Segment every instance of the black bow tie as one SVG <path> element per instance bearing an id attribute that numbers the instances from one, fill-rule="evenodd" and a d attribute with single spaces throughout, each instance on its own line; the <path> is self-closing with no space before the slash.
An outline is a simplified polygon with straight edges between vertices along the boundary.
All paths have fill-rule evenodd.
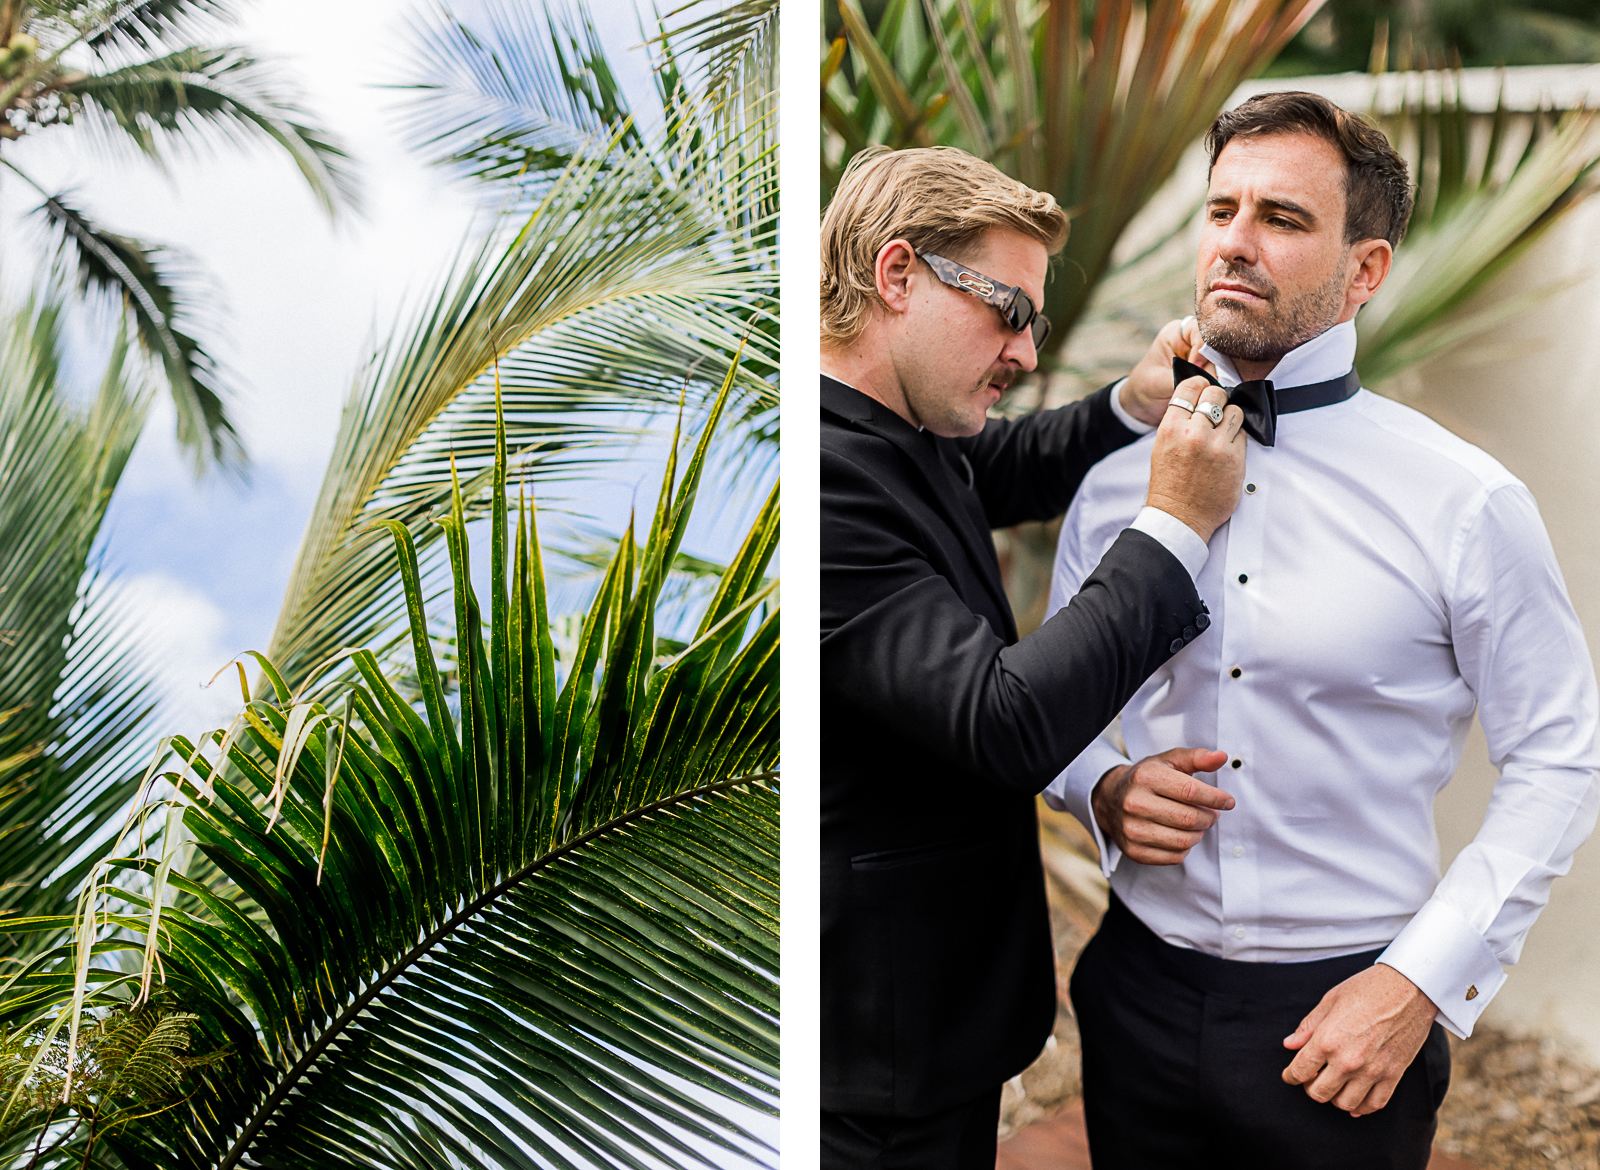
<path id="1" fill-rule="evenodd" d="M 1322 382 L 1300 386 L 1275 388 L 1272 381 L 1265 379 L 1245 381 L 1227 389 L 1229 404 L 1239 405 L 1244 413 L 1244 431 L 1261 444 L 1270 447 L 1275 444 L 1277 418 L 1279 414 L 1296 412 L 1345 401 L 1360 388 L 1359 375 L 1352 369 L 1340 377 Z M 1213 385 L 1222 385 L 1214 376 L 1194 364 L 1175 356 L 1173 366 L 1175 384 L 1191 377 L 1201 376 Z"/>

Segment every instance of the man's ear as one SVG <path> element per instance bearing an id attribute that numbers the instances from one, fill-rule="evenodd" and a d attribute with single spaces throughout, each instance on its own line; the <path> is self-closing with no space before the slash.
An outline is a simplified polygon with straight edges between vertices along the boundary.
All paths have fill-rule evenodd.
<path id="1" fill-rule="evenodd" d="M 911 278 L 916 266 L 916 253 L 908 241 L 898 237 L 883 246 L 876 255 L 875 276 L 876 290 L 884 305 L 893 313 L 904 313 L 909 306 Z"/>
<path id="2" fill-rule="evenodd" d="M 1352 246 L 1349 259 L 1353 267 L 1352 277 L 1347 289 L 1347 311 L 1353 316 L 1354 311 L 1373 297 L 1389 273 L 1393 258 L 1393 247 L 1386 239 L 1369 239 L 1359 241 Z"/>

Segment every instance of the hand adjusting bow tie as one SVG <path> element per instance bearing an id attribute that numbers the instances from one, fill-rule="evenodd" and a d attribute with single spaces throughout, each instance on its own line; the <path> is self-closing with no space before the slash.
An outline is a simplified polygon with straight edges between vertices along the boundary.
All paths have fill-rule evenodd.
<path id="1" fill-rule="evenodd" d="M 1263 446 L 1274 447 L 1278 407 L 1273 382 L 1263 379 L 1242 382 L 1227 389 L 1228 404 L 1240 406 L 1244 414 L 1243 430 Z M 1174 355 L 1173 364 L 1174 384 L 1195 376 L 1204 377 L 1211 385 L 1222 386 L 1218 379 L 1200 367 Z"/>
<path id="2" fill-rule="evenodd" d="M 1274 446 L 1278 416 L 1343 402 L 1360 389 L 1360 377 L 1353 368 L 1338 377 L 1321 382 L 1298 386 L 1275 387 L 1273 382 L 1266 379 L 1242 382 L 1227 389 L 1229 403 L 1239 405 L 1244 413 L 1244 430 L 1259 443 L 1269 447 Z M 1201 376 L 1213 385 L 1222 385 L 1216 378 L 1199 367 L 1181 358 L 1173 357 L 1174 384 L 1194 376 Z"/>

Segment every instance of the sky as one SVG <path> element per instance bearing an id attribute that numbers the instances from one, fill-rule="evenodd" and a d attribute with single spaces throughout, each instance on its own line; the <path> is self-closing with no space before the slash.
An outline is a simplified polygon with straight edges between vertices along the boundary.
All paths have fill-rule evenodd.
<path id="1" fill-rule="evenodd" d="M 237 686 L 200 686 L 245 648 L 265 650 L 336 432 L 340 408 L 372 347 L 419 292 L 431 286 L 485 214 L 469 187 L 427 167 L 407 150 L 398 131 L 398 94 L 382 89 L 407 77 L 407 18 L 422 5 L 364 0 L 257 0 L 226 38 L 283 64 L 313 120 L 337 134 L 360 166 L 363 209 L 329 222 L 286 157 L 267 148 L 212 152 L 162 172 L 137 160 L 109 163 L 71 132 L 47 134 L 8 147 L 8 155 L 55 190 L 70 190 L 84 210 L 106 227 L 182 247 L 206 272 L 221 322 L 202 339 L 241 387 L 231 411 L 251 461 L 244 480 L 213 471 L 198 480 L 177 446 L 171 407 L 161 399 L 113 500 L 106 528 L 105 565 L 147 625 L 163 661 L 151 663 L 172 701 L 173 730 L 226 724 L 238 707 Z M 588 5 L 624 84 L 637 94 L 648 93 L 648 68 L 632 0 Z M 37 204 L 36 195 L 0 184 L 0 208 L 12 218 Z M 633 484 L 612 485 L 617 500 L 631 500 Z"/>

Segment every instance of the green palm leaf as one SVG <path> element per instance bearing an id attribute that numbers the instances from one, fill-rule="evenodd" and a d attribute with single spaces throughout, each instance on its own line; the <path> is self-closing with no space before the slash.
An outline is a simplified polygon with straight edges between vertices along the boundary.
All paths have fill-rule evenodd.
<path id="1" fill-rule="evenodd" d="M 85 297 L 103 300 L 130 321 L 142 349 L 163 373 L 176 412 L 179 444 L 196 453 L 198 467 L 211 458 L 224 465 L 237 464 L 244 454 L 236 431 L 226 414 L 223 384 L 216 364 L 197 337 L 196 306 L 205 300 L 187 263 L 171 249 L 103 229 L 61 195 L 48 195 L 38 210 L 45 220 L 58 264 L 75 278 Z"/>
<path id="2" fill-rule="evenodd" d="M 326 211 L 355 204 L 354 170 L 340 145 L 299 110 L 290 81 L 240 48 L 185 45 L 180 42 L 211 31 L 236 15 L 231 0 L 117 0 L 88 4 L 63 0 L 28 0 L 0 6 L 0 35 L 11 39 L 0 51 L 0 142 L 71 131 L 89 149 L 111 157 L 130 150 L 159 164 L 212 147 L 266 142 L 289 157 Z M 238 466 L 244 457 L 226 410 L 226 380 L 210 360 L 200 334 L 192 330 L 192 301 L 174 270 L 173 250 L 105 229 L 63 195 L 43 188 L 20 169 L 8 150 L 4 165 L 46 196 L 42 212 L 57 256 L 78 274 L 94 302 L 108 298 L 127 316 L 142 347 L 164 373 L 176 407 L 180 443 L 202 469 L 212 463 Z"/>
<path id="3" fill-rule="evenodd" d="M 233 0 L 118 0 L 89 9 L 93 22 L 84 27 L 85 43 L 98 52 L 110 48 L 128 51 L 147 51 L 163 43 L 169 44 L 198 38 L 216 25 L 236 19 L 238 9 Z"/>
<path id="4" fill-rule="evenodd" d="M 126 342 L 114 345 L 98 393 L 85 414 L 66 405 L 61 390 L 63 304 L 46 293 L 13 317 L 0 338 L 0 703 L 0 955 L 10 957 L 28 949 L 7 934 L 8 918 L 68 909 L 94 858 L 115 833 L 110 820 L 132 797 L 140 766 L 138 739 L 152 709 L 126 615 L 98 578 L 95 549 L 109 499 L 144 422 L 148 397 L 128 371 Z"/>
<path id="5" fill-rule="evenodd" d="M 582 153 L 558 176 L 534 211 L 479 248 L 465 253 L 398 342 L 377 358 L 346 408 L 330 469 L 295 569 L 269 652 L 291 678 L 301 678 L 347 646 L 384 639 L 404 615 L 388 583 L 386 554 L 372 527 L 377 521 L 399 521 L 424 548 L 420 573 L 429 584 L 442 580 L 437 545 L 429 541 L 430 517 L 449 500 L 451 459 L 468 479 L 486 474 L 493 461 L 496 367 L 523 474 L 544 479 L 575 476 L 615 434 L 619 413 L 673 409 L 685 390 L 698 397 L 716 388 L 708 376 L 748 343 L 736 385 L 744 421 L 759 424 L 774 412 L 777 353 L 776 325 L 751 332 L 752 315 L 773 316 L 776 290 L 775 217 L 745 235 L 730 233 L 723 209 L 696 196 L 704 184 L 694 171 L 725 166 L 712 144 L 678 160 L 671 181 L 664 181 L 655 150 L 614 141 Z M 763 155 L 747 163 L 759 175 L 752 198 L 775 193 L 774 159 Z"/>
<path id="6" fill-rule="evenodd" d="M 1596 113 L 1586 110 L 1529 116 L 1524 133 L 1517 133 L 1502 95 L 1489 119 L 1488 141 L 1481 153 L 1472 147 L 1480 122 L 1461 103 L 1458 85 L 1431 99 L 1414 102 L 1387 121 L 1390 134 L 1405 145 L 1418 183 L 1417 212 L 1381 295 L 1362 311 L 1359 360 L 1363 376 L 1380 385 L 1404 368 L 1507 323 L 1559 288 L 1547 287 L 1522 297 L 1478 297 L 1503 271 L 1594 190 L 1600 150 L 1595 144 Z"/>
<path id="7" fill-rule="evenodd" d="M 173 774 L 185 830 L 227 880 L 206 884 L 185 876 L 170 835 L 158 854 L 113 859 L 99 903 L 102 943 L 82 976 L 92 1014 L 133 997 L 139 977 L 116 958 L 142 953 L 153 915 L 165 1001 L 193 1017 L 191 1048 L 227 1050 L 219 1063 L 194 1069 L 185 1101 L 103 1135 L 124 1167 L 531 1166 L 734 1166 L 769 1162 L 772 1151 L 741 1118 L 774 1112 L 777 1068 L 777 611 L 763 578 L 776 542 L 775 495 L 730 566 L 689 647 L 659 662 L 652 630 L 659 590 L 688 523 L 716 419 L 734 383 L 731 369 L 710 422 L 679 478 L 672 461 L 642 552 L 625 540 L 588 615 L 577 654 L 556 667 L 532 508 L 510 523 L 503 436 L 493 472 L 490 631 L 466 577 L 467 543 L 461 494 L 443 523 L 450 547 L 461 656 L 458 711 L 446 708 L 428 641 L 414 549 L 406 528 L 391 523 L 424 691 L 420 712 L 403 699 L 364 650 L 341 713 L 294 697 L 268 667 L 276 695 L 249 703 L 247 736 L 233 741 L 224 766 L 197 760 L 192 773 L 215 800 Z M 71 952 L 42 959 L 0 989 L 0 1028 L 64 1018 L 75 979 Z"/>
<path id="8" fill-rule="evenodd" d="M 620 132 L 622 146 L 638 148 L 644 140 L 632 122 L 630 105 L 587 10 L 546 7 L 542 14 L 531 5 L 491 0 L 476 10 L 471 20 L 439 5 L 411 21 L 415 79 L 399 87 L 412 95 L 401 108 L 401 132 L 428 161 L 474 179 L 534 184 L 552 179 L 586 147 Z"/>
<path id="9" fill-rule="evenodd" d="M 357 186 L 345 152 L 332 136 L 310 124 L 289 96 L 288 87 L 277 72 L 238 47 L 188 47 L 117 68 L 62 78 L 55 88 L 79 105 L 78 120 L 110 142 L 113 131 L 148 156 L 159 159 L 176 146 L 191 152 L 208 140 L 232 146 L 254 141 L 269 141 L 290 158 L 315 197 L 328 213 L 357 201 Z"/>

